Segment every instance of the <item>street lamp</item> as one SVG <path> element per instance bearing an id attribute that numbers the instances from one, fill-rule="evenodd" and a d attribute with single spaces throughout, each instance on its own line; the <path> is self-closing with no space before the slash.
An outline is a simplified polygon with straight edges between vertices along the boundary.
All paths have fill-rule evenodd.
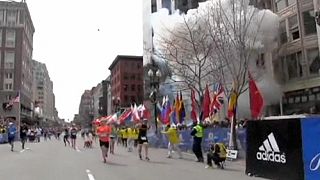
<path id="1" fill-rule="evenodd" d="M 148 70 L 148 75 L 150 78 L 150 82 L 151 92 L 150 96 L 151 100 L 154 104 L 154 113 L 155 129 L 156 134 L 158 130 L 157 117 L 157 109 L 156 111 L 157 105 L 157 94 L 159 87 L 160 82 L 161 74 L 160 70 L 153 66 L 153 68 Z"/>
<path id="2" fill-rule="evenodd" d="M 112 96 L 112 100 L 114 108 L 114 112 L 115 114 L 118 110 L 119 112 L 120 101 L 120 97 L 114 98 L 116 97 Z"/>

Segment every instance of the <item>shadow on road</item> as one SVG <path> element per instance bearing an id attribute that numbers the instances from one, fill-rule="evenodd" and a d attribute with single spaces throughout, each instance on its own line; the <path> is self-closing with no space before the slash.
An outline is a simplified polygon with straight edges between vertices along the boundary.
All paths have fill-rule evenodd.
<path id="1" fill-rule="evenodd" d="M 146 162 L 154 164 L 161 164 L 166 165 L 170 163 L 159 161 L 154 161 L 150 160 L 152 161 L 146 161 Z"/>
<path id="2" fill-rule="evenodd" d="M 119 166 L 123 166 L 124 167 L 129 165 L 123 164 L 122 164 L 114 162 L 109 162 L 105 163 L 108 165 Z"/>

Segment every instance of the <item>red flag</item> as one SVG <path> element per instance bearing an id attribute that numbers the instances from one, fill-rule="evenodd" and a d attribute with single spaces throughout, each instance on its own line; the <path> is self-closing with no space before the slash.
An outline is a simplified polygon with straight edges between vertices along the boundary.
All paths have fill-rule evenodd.
<path id="1" fill-rule="evenodd" d="M 192 105 L 191 103 L 192 108 L 191 115 L 191 119 L 194 121 L 192 122 L 197 122 L 197 105 L 195 96 L 195 92 L 194 89 L 191 89 L 191 95 Z"/>
<path id="2" fill-rule="evenodd" d="M 152 116 L 150 110 L 146 107 L 143 105 L 142 116 L 143 119 L 147 119 L 150 120 Z"/>
<path id="3" fill-rule="evenodd" d="M 220 99 L 223 99 L 224 91 L 224 89 L 223 89 L 221 84 L 220 83 L 216 83 L 214 86 L 213 90 L 214 92 L 213 91 L 213 96 L 210 106 L 210 114 L 211 116 L 214 115 L 221 109 L 222 105 L 220 101 Z"/>
<path id="4" fill-rule="evenodd" d="M 264 105 L 264 101 L 262 95 L 257 86 L 255 82 L 252 77 L 250 72 L 248 72 L 249 76 L 249 88 L 250 100 L 250 104 L 251 114 L 253 119 L 257 119 L 260 115 L 262 111 Z"/>
<path id="5" fill-rule="evenodd" d="M 180 120 L 179 118 L 179 123 L 181 123 L 182 124 L 184 120 L 185 116 L 185 110 L 184 103 L 182 97 L 182 93 L 180 90 L 180 103 L 179 112 L 179 116 Z"/>
<path id="6" fill-rule="evenodd" d="M 203 113 L 203 119 L 201 120 L 207 119 L 205 118 L 209 117 L 210 111 L 210 96 L 209 92 L 208 85 L 206 85 L 205 93 L 204 96 L 202 109 Z"/>
<path id="7" fill-rule="evenodd" d="M 120 124 L 124 124 L 126 119 L 131 115 L 132 111 L 131 109 L 127 109 L 119 118 L 119 120 Z"/>

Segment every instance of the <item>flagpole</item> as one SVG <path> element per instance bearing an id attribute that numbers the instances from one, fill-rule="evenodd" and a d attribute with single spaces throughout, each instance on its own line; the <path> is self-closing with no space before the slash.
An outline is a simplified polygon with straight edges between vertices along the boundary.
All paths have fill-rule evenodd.
<path id="1" fill-rule="evenodd" d="M 17 132 L 20 132 L 21 116 L 21 97 L 20 90 L 18 91 L 19 95 L 18 93 L 19 100 L 18 105 L 18 119 Z M 20 139 L 20 136 L 18 136 L 18 139 Z"/>

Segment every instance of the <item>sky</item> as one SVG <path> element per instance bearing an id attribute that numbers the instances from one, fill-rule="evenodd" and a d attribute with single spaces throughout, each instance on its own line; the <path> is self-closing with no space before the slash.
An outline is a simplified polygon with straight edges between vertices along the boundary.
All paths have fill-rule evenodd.
<path id="1" fill-rule="evenodd" d="M 88 1 L 80 0 L 27 0 L 27 2 L 33 23 L 35 27 L 35 32 L 33 40 L 33 59 L 46 64 L 50 77 L 53 82 L 54 89 L 53 89 L 56 99 L 56 107 L 59 113 L 59 117 L 68 120 L 73 120 L 74 114 L 78 114 L 81 96 L 84 91 L 95 86 L 103 80 L 110 74 L 108 68 L 114 59 L 118 54 L 127 55 L 142 55 L 143 50 L 142 31 L 142 1 L 136 0 L 92 0 Z"/>

